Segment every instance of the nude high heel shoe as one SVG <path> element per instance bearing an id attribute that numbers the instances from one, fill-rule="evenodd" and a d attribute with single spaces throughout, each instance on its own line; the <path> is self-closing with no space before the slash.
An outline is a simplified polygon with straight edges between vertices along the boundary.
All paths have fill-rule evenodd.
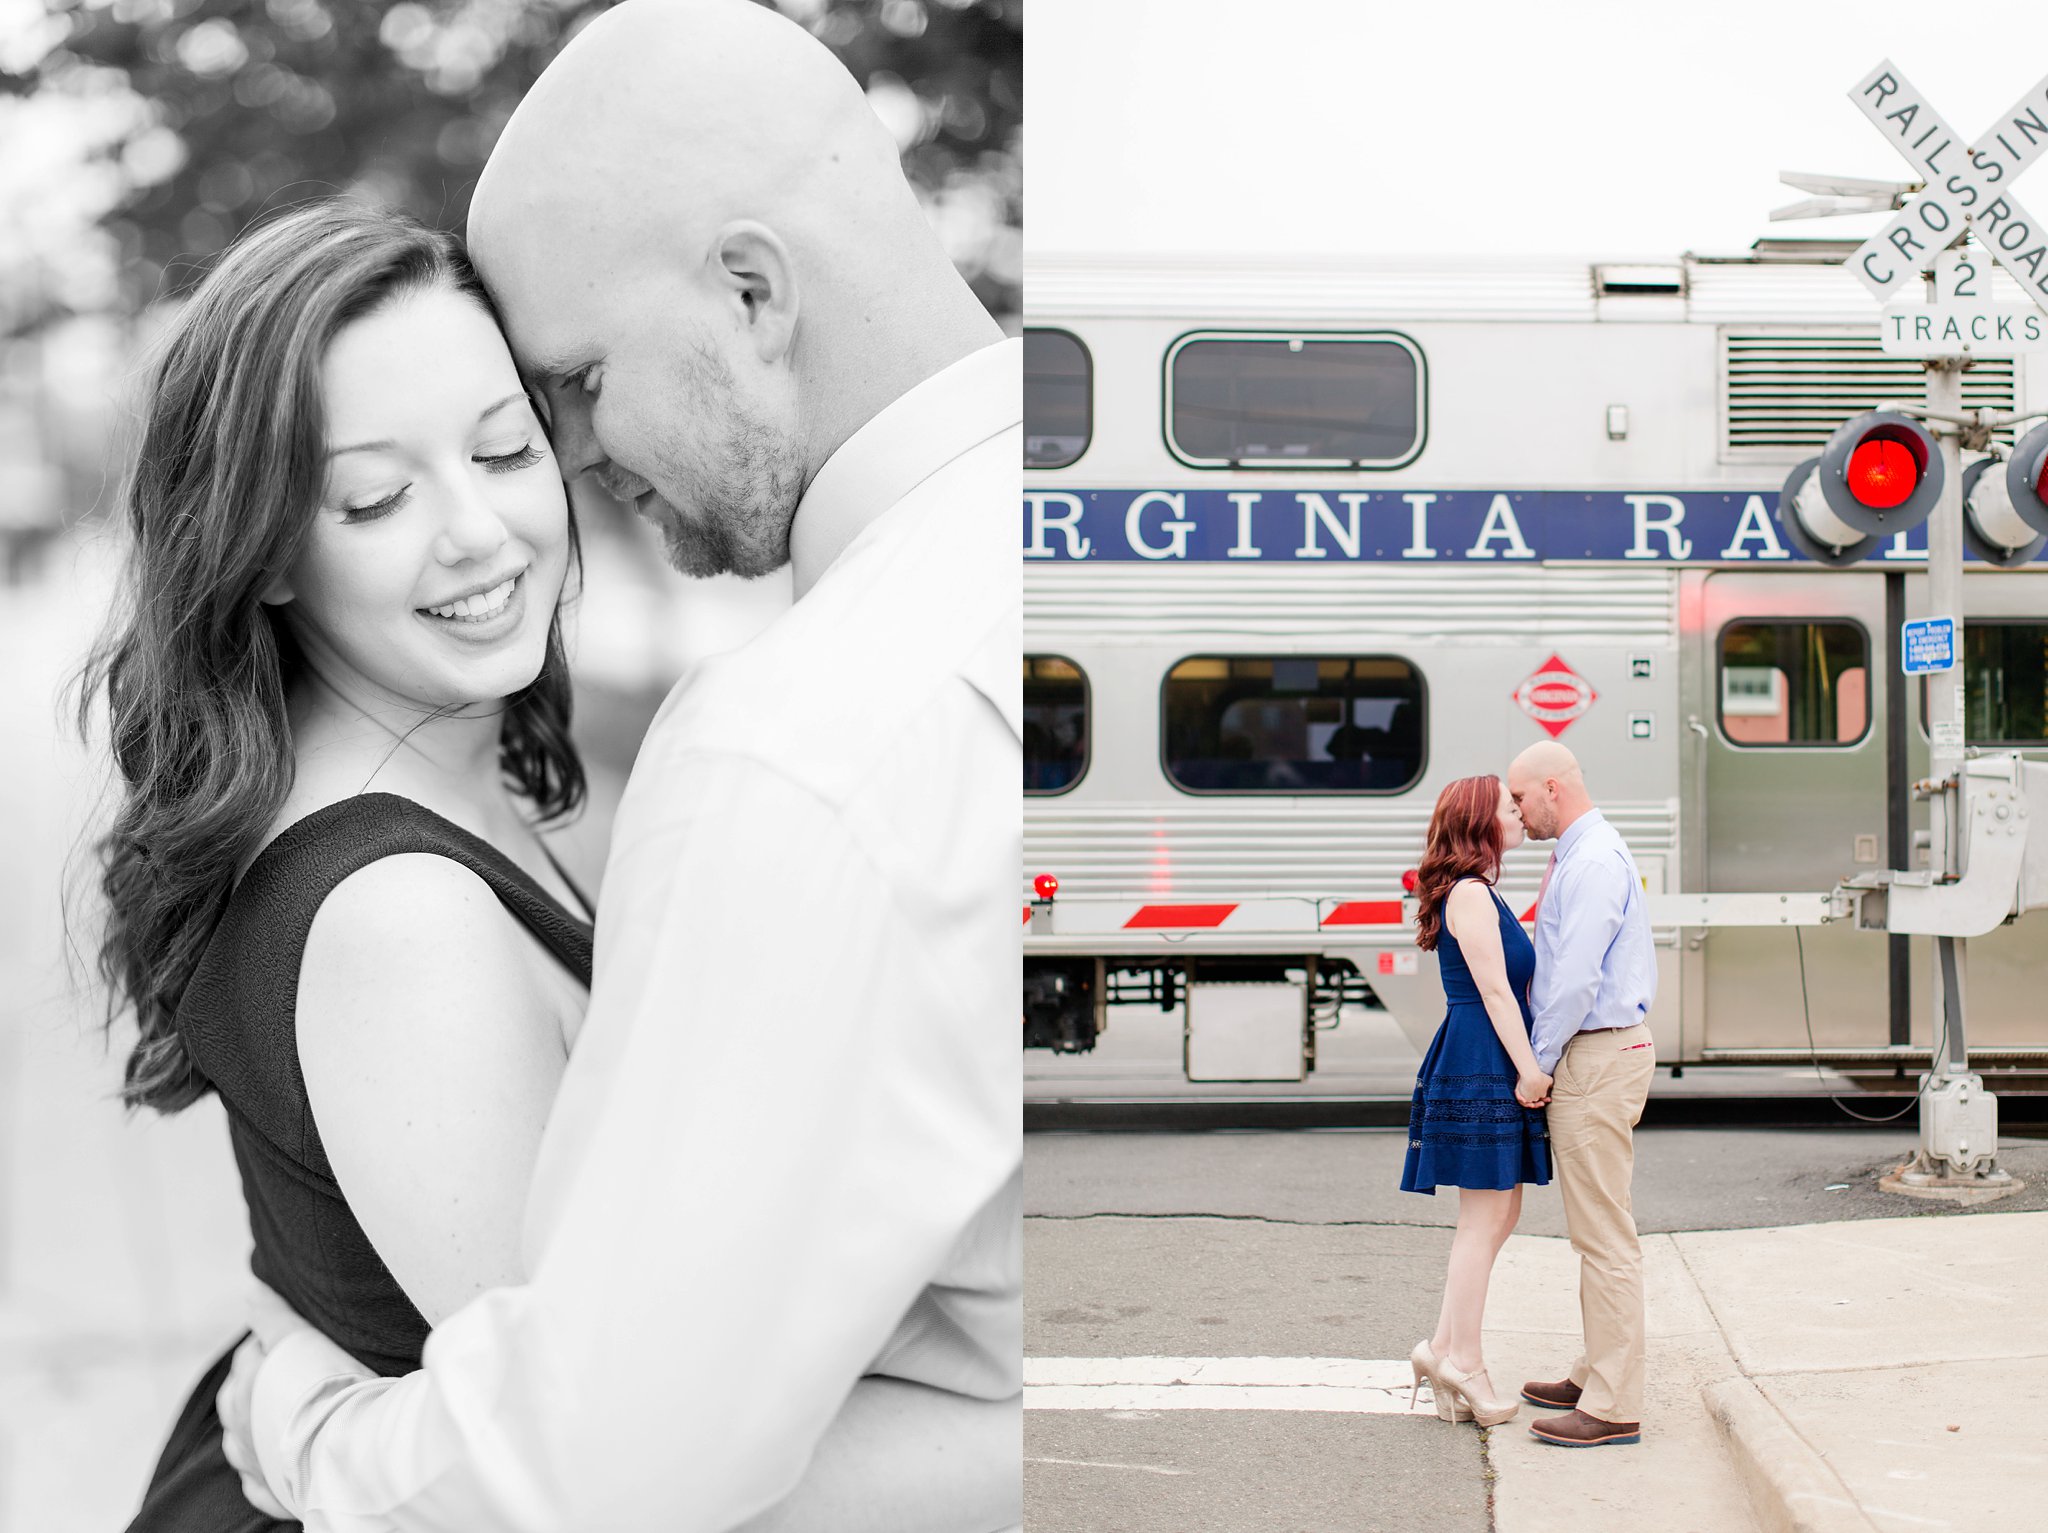
<path id="1" fill-rule="evenodd" d="M 1436 1412 L 1442 1420 L 1454 1423 L 1471 1419 L 1471 1412 L 1452 1390 L 1446 1387 L 1437 1376 L 1441 1365 L 1426 1339 L 1417 1343 L 1410 1355 L 1414 1382 L 1411 1392 L 1410 1410 L 1414 1409 L 1421 1385 L 1426 1380 L 1431 1384 Z"/>
<path id="2" fill-rule="evenodd" d="M 1519 1402 L 1480 1395 L 1473 1388 L 1474 1381 L 1483 1370 L 1463 1374 L 1446 1360 L 1439 1360 L 1433 1373 L 1438 1391 L 1454 1393 L 1463 1405 L 1469 1407 L 1472 1418 L 1482 1427 L 1493 1427 L 1512 1419 L 1519 1411 Z"/>

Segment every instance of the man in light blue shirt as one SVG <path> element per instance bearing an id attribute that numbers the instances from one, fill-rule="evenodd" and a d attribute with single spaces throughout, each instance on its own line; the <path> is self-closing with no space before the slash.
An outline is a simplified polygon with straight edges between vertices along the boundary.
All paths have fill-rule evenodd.
<path id="1" fill-rule="evenodd" d="M 1569 750 L 1552 740 L 1525 749 L 1511 766 L 1507 784 L 1531 839 L 1556 839 L 1556 848 L 1539 897 L 1535 930 L 1536 968 L 1531 987 L 1532 1045 L 1539 1067 L 1554 1077 L 1546 1120 L 1572 1244 L 1580 1259 L 1584 1350 L 1563 1382 L 1525 1384 L 1523 1398 L 1566 1414 L 1532 1421 L 1531 1434 L 1557 1445 L 1579 1447 L 1640 1442 L 1646 1347 L 1641 1253 L 1631 1206 L 1634 1128 L 1643 1110 L 1656 1059 L 1645 1019 L 1656 993 L 1656 967 L 1640 876 L 1625 843 L 1590 801 L 1579 765 Z"/>

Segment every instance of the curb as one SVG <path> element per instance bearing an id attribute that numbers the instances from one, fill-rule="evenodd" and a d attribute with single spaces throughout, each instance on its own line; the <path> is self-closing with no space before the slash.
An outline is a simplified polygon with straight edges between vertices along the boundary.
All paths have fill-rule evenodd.
<path id="1" fill-rule="evenodd" d="M 1782 1414 L 1748 1378 L 1733 1378 L 1704 1387 L 1702 1394 L 1710 1417 L 1722 1435 L 1762 1533 L 1879 1533 L 1824 1459 L 1797 1434 Z"/>

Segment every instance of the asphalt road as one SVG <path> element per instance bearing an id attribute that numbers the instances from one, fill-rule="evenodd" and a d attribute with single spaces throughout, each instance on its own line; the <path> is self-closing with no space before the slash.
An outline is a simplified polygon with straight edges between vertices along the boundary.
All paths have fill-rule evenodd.
<path id="1" fill-rule="evenodd" d="M 1397 1190 L 1405 1135 L 1395 1130 L 1031 1135 L 1026 1142 L 1026 1358 L 1402 1358 L 1433 1326 L 1456 1197 L 1424 1197 Z M 1029 1409 L 1025 1415 L 1026 1528 L 1044 1533 L 1488 1533 L 1491 1474 L 1483 1434 L 1427 1416 L 1302 1411 Z M 1913 1149 L 1913 1131 L 1671 1130 L 1639 1134 L 1635 1207 L 1644 1232 L 1766 1227 L 1874 1217 L 1972 1217 L 1969 1211 L 1878 1193 L 1874 1178 Z M 2030 1183 L 2026 1192 L 1988 1207 L 1997 1212 L 2048 1207 L 2048 1142 L 2009 1141 L 2000 1162 Z M 1561 1208 L 1554 1185 L 1526 1195 L 1523 1232 L 1563 1235 Z"/>
<path id="2" fill-rule="evenodd" d="M 1026 1216 L 1069 1219 L 1113 1213 L 1146 1217 L 1185 1214 L 1315 1223 L 1452 1226 L 1456 1218 L 1455 1195 L 1423 1196 L 1398 1190 L 1406 1134 L 1398 1130 L 1312 1130 L 1288 1132 L 1033 1134 L 1026 1141 Z M 1956 1215 L 1952 1205 L 1882 1194 L 1875 1177 L 1910 1156 L 1918 1141 L 1915 1129 L 1820 1131 L 1772 1129 L 1645 1129 L 1638 1132 L 1634 1208 L 1643 1232 L 1763 1227 L 1850 1218 Z M 2002 1140 L 1999 1163 L 2029 1184 L 2024 1192 L 1990 1206 L 2001 1213 L 2048 1209 L 2048 1140 Z M 1531 1190 L 1524 1203 L 1523 1233 L 1565 1235 L 1555 1187 Z"/>

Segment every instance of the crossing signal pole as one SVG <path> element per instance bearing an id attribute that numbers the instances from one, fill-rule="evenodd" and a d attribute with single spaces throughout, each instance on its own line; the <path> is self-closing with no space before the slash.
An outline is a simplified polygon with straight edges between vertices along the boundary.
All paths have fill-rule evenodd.
<path id="1" fill-rule="evenodd" d="M 2041 282 L 2043 226 L 2017 202 L 2011 183 L 2048 145 L 2048 78 L 2039 83 L 1974 144 L 1966 144 L 1888 59 L 1860 80 L 1849 96 L 1922 178 L 1896 183 L 1786 173 L 1784 180 L 1817 196 L 1773 213 L 1774 219 L 1892 210 L 1893 221 L 1849 257 L 1848 269 L 1882 301 L 1881 344 L 1886 353 L 1921 358 L 1927 376 L 1923 403 L 1901 403 L 1845 421 L 1818 456 L 1794 468 L 1780 497 L 1780 522 L 1802 553 L 1831 566 L 1853 565 L 1901 530 L 1927 523 L 1928 617 L 1905 624 L 1903 677 L 1924 676 L 1931 772 L 1913 791 L 1930 804 L 1930 868 L 1896 869 L 1855 883 L 1882 890 L 1887 929 L 1923 931 L 1934 937 L 1934 1049 L 1920 1101 L 1920 1153 L 1883 1181 L 1891 1191 L 1977 1200 L 2017 1189 L 1996 1161 L 1997 1105 L 1968 1063 L 1964 937 L 1985 928 L 1982 911 L 1944 918 L 1941 890 L 1962 891 L 1973 833 L 1970 753 L 1966 745 L 1965 632 L 1962 574 L 1964 548 L 1994 565 L 2024 564 L 2048 544 L 2048 500 L 2043 499 L 2048 427 L 2037 428 L 2002 462 L 1993 449 L 1992 432 L 2031 417 L 1963 409 L 1962 376 L 1975 360 L 2048 348 L 2048 317 L 2033 305 L 1990 302 L 1992 262 L 2006 266 L 2029 298 L 2048 295 Z M 1996 788 L 1982 802 L 2012 812 Z M 1911 302 L 1916 280 L 1925 277 L 1925 302 Z M 1918 913 L 1910 926 L 1899 919 L 1909 899 Z M 1964 451 L 1994 454 L 1964 468 Z"/>

